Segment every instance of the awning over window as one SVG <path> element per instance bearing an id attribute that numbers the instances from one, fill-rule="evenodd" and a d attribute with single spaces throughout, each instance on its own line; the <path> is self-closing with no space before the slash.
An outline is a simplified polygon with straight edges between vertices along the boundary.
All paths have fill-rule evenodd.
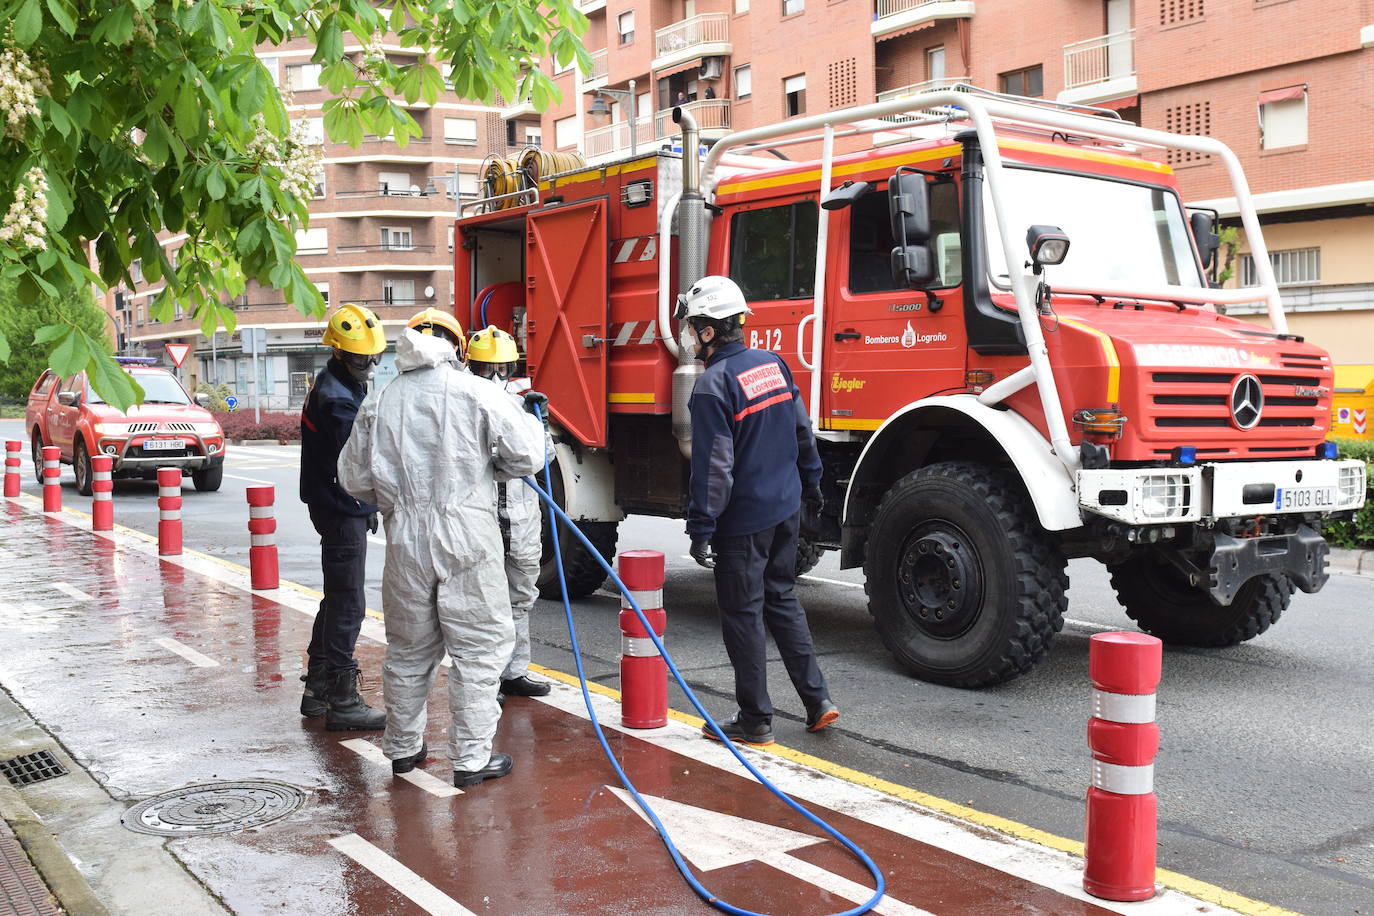
<path id="1" fill-rule="evenodd" d="M 1281 101 L 1302 99 L 1306 95 L 1307 85 L 1302 85 L 1260 92 L 1257 104 L 1262 105 Z"/>
<path id="2" fill-rule="evenodd" d="M 906 35 L 936 26 L 941 20 L 931 20 L 913 25 L 907 28 L 876 36 L 875 40 L 879 42 Z"/>
<path id="3" fill-rule="evenodd" d="M 1109 100 L 1092 102 L 1091 104 L 1095 107 L 1105 108 L 1116 111 L 1119 111 L 1135 107 L 1139 104 L 1139 97 L 1137 93 L 1131 95 Z"/>
<path id="4" fill-rule="evenodd" d="M 687 70 L 700 69 L 702 64 L 702 59 L 699 57 L 682 63 L 659 70 L 655 71 L 654 75 L 656 79 L 664 78 Z"/>

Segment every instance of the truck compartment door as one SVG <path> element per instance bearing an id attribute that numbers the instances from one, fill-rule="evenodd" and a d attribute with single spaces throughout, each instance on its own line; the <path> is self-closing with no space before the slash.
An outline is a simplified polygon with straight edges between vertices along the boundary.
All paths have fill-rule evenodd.
<path id="1" fill-rule="evenodd" d="M 549 395 L 552 415 L 584 445 L 601 448 L 607 445 L 608 350 L 607 345 L 608 297 L 608 243 L 606 199 L 600 199 L 529 213 L 526 232 L 528 369 L 534 387 Z"/>

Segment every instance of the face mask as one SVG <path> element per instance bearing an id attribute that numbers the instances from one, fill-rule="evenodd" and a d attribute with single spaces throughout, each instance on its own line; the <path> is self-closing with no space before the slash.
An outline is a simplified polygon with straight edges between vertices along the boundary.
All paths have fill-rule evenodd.
<path id="1" fill-rule="evenodd" d="M 695 345 L 695 359 L 703 361 L 708 357 L 706 352 L 715 338 L 715 329 L 709 327 L 699 330 L 694 326 L 689 325 L 689 333 Z M 711 336 L 708 340 L 701 337 L 705 330 L 710 330 Z"/>
<path id="2" fill-rule="evenodd" d="M 352 378 L 357 381 L 365 383 L 371 380 L 375 373 L 375 366 L 380 362 L 380 355 L 348 354 L 341 354 L 340 358 Z"/>

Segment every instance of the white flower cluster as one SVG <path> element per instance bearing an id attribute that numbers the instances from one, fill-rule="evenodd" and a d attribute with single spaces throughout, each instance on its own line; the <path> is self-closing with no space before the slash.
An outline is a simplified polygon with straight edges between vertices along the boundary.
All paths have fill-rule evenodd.
<path id="1" fill-rule="evenodd" d="M 50 87 L 45 69 L 31 59 L 27 53 L 7 40 L 0 44 L 0 109 L 4 110 L 6 119 L 4 131 L 6 135 L 17 140 L 23 140 L 28 116 L 38 117 L 40 113 L 36 103 L 39 97 L 47 95 Z"/>
<path id="2" fill-rule="evenodd" d="M 272 135 L 260 117 L 256 123 L 255 134 L 249 145 L 248 155 L 265 165 L 277 167 L 282 172 L 281 189 L 300 201 L 312 199 L 322 163 L 322 145 L 310 136 L 307 122 L 298 120 L 284 140 Z"/>
<path id="3" fill-rule="evenodd" d="M 19 242 L 27 249 L 42 251 L 47 248 L 45 223 L 47 218 L 48 203 L 46 195 L 48 187 L 43 171 L 35 167 L 28 170 L 16 188 L 15 198 L 0 224 L 0 242 Z"/>
<path id="4" fill-rule="evenodd" d="M 382 33 L 375 33 L 363 53 L 363 69 L 376 77 L 381 76 L 387 61 L 383 43 L 383 37 Z"/>

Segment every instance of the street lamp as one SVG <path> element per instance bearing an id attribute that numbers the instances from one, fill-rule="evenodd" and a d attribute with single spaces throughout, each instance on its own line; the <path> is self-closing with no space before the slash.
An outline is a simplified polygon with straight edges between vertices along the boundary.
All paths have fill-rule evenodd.
<path id="1" fill-rule="evenodd" d="M 630 148 L 631 156 L 636 156 L 636 136 L 637 132 L 636 115 L 636 98 L 635 93 L 636 81 L 632 78 L 628 83 L 628 90 L 600 89 L 594 90 L 597 94 L 588 111 L 590 115 L 607 115 L 612 113 L 603 96 L 623 97 L 626 101 L 629 118 Z"/>

